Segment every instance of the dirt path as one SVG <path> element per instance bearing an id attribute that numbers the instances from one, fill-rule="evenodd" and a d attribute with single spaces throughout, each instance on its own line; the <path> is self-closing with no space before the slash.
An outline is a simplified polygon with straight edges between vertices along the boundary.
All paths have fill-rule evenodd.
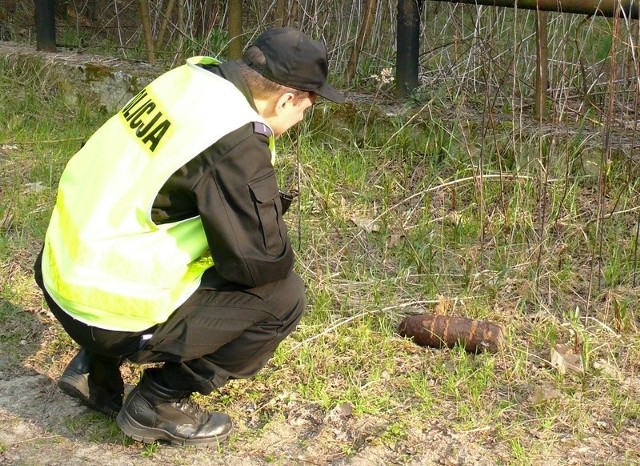
<path id="1" fill-rule="evenodd" d="M 0 464 L 23 465 L 63 465 L 67 466 L 96 465 L 110 466 L 131 465 L 170 465 L 177 464 L 212 465 L 232 465 L 247 466 L 265 464 L 265 460 L 245 455 L 234 455 L 212 448 L 177 448 L 166 446 L 151 448 L 136 443 L 112 441 L 94 440 L 90 431 L 79 431 L 77 423 L 96 421 L 113 424 L 112 428 L 117 429 L 115 422 L 107 420 L 80 405 L 57 389 L 54 382 L 46 376 L 34 373 L 25 374 L 0 382 L 0 421 L 2 425 L 0 432 L 0 445 L 4 446 L 0 454 Z M 145 451 L 153 452 L 145 458 Z"/>
<path id="2" fill-rule="evenodd" d="M 460 464 L 486 465 L 494 464 L 498 457 L 463 438 L 432 430 L 430 436 L 416 428 L 413 453 L 407 449 L 403 455 L 381 446 L 365 445 L 367 432 L 374 430 L 375 419 L 345 420 L 343 414 L 335 412 L 322 419 L 316 418 L 317 414 L 300 406 L 292 408 L 290 417 L 271 423 L 254 438 L 237 440 L 231 447 L 197 449 L 162 446 L 151 447 L 126 440 L 121 434 L 104 432 L 110 429 L 117 430 L 116 424 L 80 405 L 60 391 L 49 377 L 25 369 L 21 374 L 0 372 L 0 464 L 15 465 L 52 465 L 79 466 L 99 464 L 105 466 L 138 465 L 231 465 L 248 466 L 270 464 L 346 465 L 431 464 L 455 465 Z M 341 442 L 362 447 L 352 457 L 335 448 Z M 359 428 L 362 438 L 352 438 Z"/>
<path id="3" fill-rule="evenodd" d="M 34 466 L 43 465 L 77 466 L 166 465 L 231 465 L 246 466 L 269 465 L 334 465 L 338 466 L 437 465 L 451 466 L 520 465 L 637 465 L 640 423 L 628 423 L 617 432 L 611 425 L 601 426 L 591 437 L 578 438 L 569 431 L 561 439 L 557 435 L 548 439 L 548 451 L 516 452 L 512 445 L 496 440 L 502 436 L 489 425 L 482 429 L 464 432 L 452 431 L 447 421 L 427 420 L 410 425 L 404 434 L 393 441 L 383 440 L 388 425 L 382 417 L 352 413 L 348 406 L 337 406 L 328 412 L 300 398 L 269 401 L 281 405 L 276 415 L 255 416 L 263 408 L 247 406 L 244 415 L 238 411 L 232 416 L 238 428 L 228 441 L 217 448 L 179 448 L 162 445 L 146 445 L 130 440 L 122 434 L 114 421 L 81 405 L 57 388 L 56 380 L 65 363 L 61 358 L 69 344 L 54 341 L 55 331 L 50 317 L 38 309 L 25 310 L 2 301 L 4 313 L 0 330 L 0 465 Z M 264 417 L 258 426 L 252 421 L 259 417 Z M 234 381 L 238 383 L 259 383 L 254 381 Z M 530 457 L 545 458 L 537 462 Z M 57 354 L 49 353 L 53 347 Z"/>
<path id="4" fill-rule="evenodd" d="M 217 448 L 180 448 L 157 444 L 149 445 L 133 441 L 124 436 L 114 421 L 81 405 L 58 388 L 56 382 L 66 363 L 74 354 L 73 344 L 64 336 L 51 314 L 41 307 L 38 296 L 25 293 L 23 304 L 0 299 L 0 465 L 32 466 L 47 465 L 73 466 L 168 465 L 234 465 L 242 466 L 269 465 L 314 465 L 383 466 L 399 464 L 416 465 L 464 465 L 481 466 L 498 464 L 504 456 L 499 450 L 486 445 L 476 432 L 459 433 L 448 430 L 436 420 L 426 420 L 410 426 L 406 433 L 392 441 L 383 439 L 388 427 L 388 420 L 380 416 L 353 413 L 347 405 L 339 405 L 328 411 L 300 397 L 268 399 L 268 406 L 253 406 L 234 403 L 235 412 L 231 414 L 236 427 L 230 439 Z M 129 364 L 122 367 L 125 380 L 131 380 L 134 375 Z M 15 264 L 15 277 L 29 274 Z M 256 385 L 260 381 L 248 380 L 232 383 Z M 25 257 L 24 270 L 33 262 L 33 257 Z"/>
<path id="5" fill-rule="evenodd" d="M 374 419 L 359 420 L 355 423 L 343 422 L 339 412 L 322 419 L 314 419 L 315 413 L 293 408 L 289 419 L 276 421 L 251 439 L 240 439 L 231 446 L 201 449 L 160 446 L 151 447 L 126 440 L 121 434 L 112 433 L 105 442 L 105 429 L 117 431 L 116 424 L 78 404 L 59 390 L 51 379 L 44 375 L 25 372 L 7 379 L 5 373 L 0 373 L 0 464 L 5 465 L 116 466 L 133 465 L 229 465 L 248 466 L 272 464 L 290 465 L 340 465 L 359 466 L 401 464 L 418 465 L 472 465 L 527 464 L 525 455 L 520 463 L 507 460 L 499 454 L 500 448 L 488 449 L 474 443 L 474 433 L 462 434 L 441 431 L 435 426 L 418 426 L 400 451 L 367 443 L 366 438 L 352 438 L 358 428 L 365 437 Z M 587 465 L 592 464 L 632 464 L 613 456 L 603 457 L 599 446 L 586 439 L 580 444 L 567 443 L 566 452 L 558 451 L 557 464 Z M 626 432 L 610 438 L 609 451 L 621 451 L 632 442 L 637 441 L 638 432 Z M 340 442 L 355 446 L 360 442 L 361 448 L 351 456 L 334 447 Z M 102 432 L 95 432 L 95 424 L 101 426 Z"/>

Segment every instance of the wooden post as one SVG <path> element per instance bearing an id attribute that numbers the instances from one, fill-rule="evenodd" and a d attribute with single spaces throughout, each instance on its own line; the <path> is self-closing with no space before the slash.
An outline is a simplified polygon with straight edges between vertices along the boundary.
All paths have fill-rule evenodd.
<path id="1" fill-rule="evenodd" d="M 227 56 L 229 60 L 241 59 L 243 52 L 242 27 L 242 0 L 230 0 L 228 3 L 228 23 L 227 27 L 229 42 Z"/>
<path id="2" fill-rule="evenodd" d="M 535 110 L 536 116 L 540 122 L 546 120 L 548 116 L 547 100 L 548 78 L 548 23 L 547 12 L 538 10 L 536 13 L 536 46 L 537 54 L 536 77 L 536 103 Z"/>
<path id="3" fill-rule="evenodd" d="M 156 58 L 154 42 L 152 34 L 151 21 L 150 17 L 148 0 L 139 0 L 139 4 L 140 16 L 147 50 L 148 62 L 152 65 L 156 63 Z"/>

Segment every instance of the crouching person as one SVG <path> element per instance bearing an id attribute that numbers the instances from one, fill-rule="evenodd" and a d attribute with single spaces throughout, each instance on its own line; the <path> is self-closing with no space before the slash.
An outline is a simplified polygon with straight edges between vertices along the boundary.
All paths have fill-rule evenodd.
<path id="1" fill-rule="evenodd" d="M 113 416 L 126 435 L 145 442 L 161 440 L 180 445 L 209 445 L 226 438 L 232 429 L 232 420 L 224 413 L 205 411 L 189 400 L 192 393 L 210 394 L 231 379 L 252 377 L 265 366 L 279 344 L 298 324 L 305 306 L 303 281 L 292 271 L 294 259 L 283 217 L 284 212 L 272 162 L 275 156 L 273 140 L 300 121 L 319 96 L 341 103 L 345 97 L 327 83 L 327 56 L 325 47 L 293 28 L 267 30 L 248 47 L 242 60 L 222 63 L 208 57 L 197 57 L 157 78 L 106 122 L 69 162 L 60 179 L 57 200 L 35 270 L 36 279 L 53 314 L 80 348 L 57 383 L 62 390 L 91 408 Z M 124 386 L 119 367 L 123 361 L 157 364 L 145 370 L 138 385 L 123 399 Z"/>

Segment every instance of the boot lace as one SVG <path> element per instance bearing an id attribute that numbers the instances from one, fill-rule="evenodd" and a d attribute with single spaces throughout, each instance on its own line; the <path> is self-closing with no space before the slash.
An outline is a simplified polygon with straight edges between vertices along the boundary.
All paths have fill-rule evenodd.
<path id="1" fill-rule="evenodd" d="M 196 403 L 188 396 L 179 399 L 174 402 L 174 406 L 182 412 L 193 417 L 198 420 L 205 419 L 208 417 L 208 413 L 202 407 Z"/>

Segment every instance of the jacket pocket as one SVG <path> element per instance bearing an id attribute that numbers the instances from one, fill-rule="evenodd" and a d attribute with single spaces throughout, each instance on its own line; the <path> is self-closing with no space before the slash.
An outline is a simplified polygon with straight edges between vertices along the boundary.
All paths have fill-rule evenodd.
<path id="1" fill-rule="evenodd" d="M 282 231 L 281 221 L 279 192 L 274 171 L 266 176 L 249 183 L 249 187 L 251 192 L 259 222 L 265 250 L 269 255 L 277 256 L 281 254 L 284 248 L 284 235 Z"/>

